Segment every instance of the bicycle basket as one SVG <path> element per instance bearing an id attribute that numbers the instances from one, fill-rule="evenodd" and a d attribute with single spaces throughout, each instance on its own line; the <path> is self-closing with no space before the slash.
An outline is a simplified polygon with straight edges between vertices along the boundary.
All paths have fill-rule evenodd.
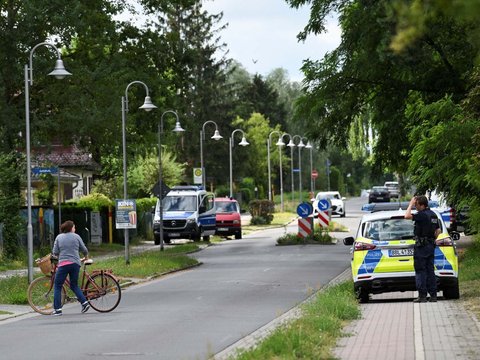
<path id="1" fill-rule="evenodd" d="M 47 275 L 51 275 L 51 274 L 53 270 L 53 266 L 51 262 L 51 254 L 47 254 L 47 255 L 39 259 L 36 259 L 35 261 L 38 266 L 43 274 Z"/>

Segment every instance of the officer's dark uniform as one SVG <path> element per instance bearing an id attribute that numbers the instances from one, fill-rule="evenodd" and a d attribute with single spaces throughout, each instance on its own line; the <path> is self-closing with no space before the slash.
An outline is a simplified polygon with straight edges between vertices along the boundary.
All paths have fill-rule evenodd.
<path id="1" fill-rule="evenodd" d="M 426 298 L 427 292 L 433 297 L 436 298 L 436 280 L 434 270 L 435 233 L 435 230 L 439 228 L 439 222 L 435 213 L 427 208 L 426 209 L 418 212 L 412 215 L 412 219 L 415 223 L 414 232 L 415 237 L 414 260 L 414 265 L 416 277 L 416 286 L 419 293 L 419 298 Z"/>

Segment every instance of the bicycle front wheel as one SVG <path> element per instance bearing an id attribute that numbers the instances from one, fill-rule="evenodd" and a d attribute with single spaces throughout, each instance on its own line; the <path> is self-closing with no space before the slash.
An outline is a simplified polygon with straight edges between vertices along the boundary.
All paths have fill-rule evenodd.
<path id="1" fill-rule="evenodd" d="M 41 314 L 48 315 L 52 313 L 53 311 L 54 292 L 53 281 L 50 276 L 45 276 L 34 279 L 29 286 L 27 291 L 27 295 L 28 301 L 33 310 Z M 61 296 L 61 300 L 62 308 L 66 300 L 66 291 L 65 287 L 62 287 Z"/>
<path id="2" fill-rule="evenodd" d="M 89 280 L 86 289 L 86 296 L 92 308 L 99 312 L 109 312 L 115 309 L 118 305 L 121 299 L 121 287 L 117 280 L 111 275 L 107 273 L 94 274 Z"/>

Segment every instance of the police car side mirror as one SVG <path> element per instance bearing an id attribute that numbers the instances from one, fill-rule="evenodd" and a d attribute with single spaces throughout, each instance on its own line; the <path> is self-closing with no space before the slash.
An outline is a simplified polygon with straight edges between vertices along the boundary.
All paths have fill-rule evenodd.
<path id="1" fill-rule="evenodd" d="M 353 238 L 355 237 L 347 237 L 343 239 L 343 241 L 344 245 L 349 246 L 353 245 L 355 239 Z"/>
<path id="2" fill-rule="evenodd" d="M 460 233 L 455 231 L 452 231 L 450 234 L 451 238 L 455 241 L 458 241 L 460 238 Z"/>

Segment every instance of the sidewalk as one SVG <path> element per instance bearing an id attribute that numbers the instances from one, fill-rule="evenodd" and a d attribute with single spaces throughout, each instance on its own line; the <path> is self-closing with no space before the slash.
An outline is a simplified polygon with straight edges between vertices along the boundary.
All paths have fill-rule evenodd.
<path id="1" fill-rule="evenodd" d="M 389 359 L 393 360 L 408 359 L 422 360 L 457 359 L 480 359 L 480 325 L 476 318 L 465 309 L 461 300 L 444 300 L 441 296 L 437 303 L 412 303 L 417 293 L 411 291 L 374 295 L 369 303 L 361 304 L 361 319 L 353 322 L 343 331 L 347 336 L 340 339 L 334 352 L 335 357 L 342 360 L 362 360 Z"/>

